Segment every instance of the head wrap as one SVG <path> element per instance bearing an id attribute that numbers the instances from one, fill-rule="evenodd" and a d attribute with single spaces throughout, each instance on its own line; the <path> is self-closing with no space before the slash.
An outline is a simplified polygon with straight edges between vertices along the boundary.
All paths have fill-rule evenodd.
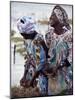
<path id="1" fill-rule="evenodd" d="M 31 17 L 24 16 L 20 18 L 17 23 L 17 27 L 20 33 L 26 33 L 24 34 L 28 33 L 27 34 L 31 32 L 36 31 L 36 27 L 37 29 L 35 22 Z"/>
<path id="2" fill-rule="evenodd" d="M 57 18 L 60 24 L 63 24 L 61 25 L 66 26 L 67 29 L 70 29 L 69 20 L 68 21 L 68 16 L 66 12 L 61 6 L 57 5 L 54 7 L 54 8 L 50 18 L 55 15 Z"/>

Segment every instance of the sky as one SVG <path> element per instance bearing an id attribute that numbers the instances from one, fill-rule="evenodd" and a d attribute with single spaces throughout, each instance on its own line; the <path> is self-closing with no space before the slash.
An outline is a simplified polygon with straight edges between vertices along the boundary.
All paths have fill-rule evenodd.
<path id="1" fill-rule="evenodd" d="M 48 20 L 51 14 L 52 10 L 53 9 L 55 5 L 51 4 L 41 4 L 33 3 L 19 2 L 11 2 L 11 29 L 13 29 L 17 31 L 18 31 L 16 25 L 18 18 L 20 18 L 22 16 L 32 16 L 34 19 L 36 21 L 40 19 L 40 20 L 45 19 L 47 19 Z M 70 5 L 61 5 L 66 11 L 68 14 L 69 19 L 72 19 L 72 6 Z"/>

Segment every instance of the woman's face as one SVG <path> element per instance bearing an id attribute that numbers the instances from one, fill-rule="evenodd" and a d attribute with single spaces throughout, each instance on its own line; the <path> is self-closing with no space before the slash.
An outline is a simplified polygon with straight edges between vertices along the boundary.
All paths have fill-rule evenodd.
<path id="1" fill-rule="evenodd" d="M 59 21 L 56 15 L 54 14 L 56 13 L 52 13 L 51 18 L 50 16 L 50 21 L 49 22 L 52 27 L 54 27 Z"/>

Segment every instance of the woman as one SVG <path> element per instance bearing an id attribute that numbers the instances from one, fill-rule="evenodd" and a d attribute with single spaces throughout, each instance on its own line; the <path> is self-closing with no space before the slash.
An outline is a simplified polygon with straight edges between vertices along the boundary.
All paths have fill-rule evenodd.
<path id="1" fill-rule="evenodd" d="M 69 43 L 66 39 L 65 41 L 67 35 L 69 38 L 72 34 L 71 28 L 68 21 L 68 16 L 66 12 L 63 8 L 58 5 L 57 4 L 54 8 L 50 17 L 49 24 L 52 28 L 53 27 L 54 30 L 53 33 L 51 33 L 49 32 L 50 37 L 51 35 L 56 39 L 53 39 L 55 43 L 55 41 L 57 42 L 53 49 L 51 48 L 48 49 L 50 49 L 49 51 L 49 55 L 50 53 L 51 57 L 50 61 L 52 66 L 56 65 L 54 66 L 58 67 L 56 69 L 57 71 L 58 68 L 62 70 L 58 71 L 61 73 L 57 76 L 59 76 L 63 77 L 59 79 L 61 80 L 60 83 L 61 85 L 65 85 L 61 83 L 63 83 L 63 80 L 65 80 L 67 85 L 70 87 L 69 83 L 71 82 L 67 80 L 69 80 L 69 76 L 67 76 L 68 74 L 66 73 L 70 73 L 68 71 L 68 67 L 70 67 L 70 63 L 69 65 L 70 61 L 68 60 L 69 52 Z M 51 43 L 50 42 L 50 47 L 51 47 Z M 66 62 L 66 66 L 65 64 Z M 72 46 L 71 47 L 72 49 Z"/>
<path id="2" fill-rule="evenodd" d="M 45 73 L 44 72 L 46 65 L 45 67 L 46 61 L 46 56 L 43 46 L 41 44 L 42 39 L 42 35 L 39 36 L 39 34 L 33 41 L 33 45 L 32 52 L 34 53 L 32 53 L 36 62 L 36 70 L 34 75 L 32 79 L 33 80 L 31 80 L 29 85 L 33 86 L 35 79 L 38 78 L 39 82 L 38 80 L 40 93 L 42 95 L 47 95 L 48 91 L 48 79 Z"/>
<path id="3" fill-rule="evenodd" d="M 46 43 L 49 49 L 49 52 L 48 53 L 50 57 L 48 60 L 48 64 L 50 64 L 46 67 L 48 68 L 46 69 L 49 74 L 50 72 L 52 77 L 51 78 L 52 81 L 55 77 L 56 81 L 55 82 L 57 87 L 58 85 L 57 84 L 60 84 L 60 88 L 61 86 L 60 90 L 61 93 L 62 89 L 65 89 L 65 84 L 66 86 L 65 82 L 69 85 L 66 85 L 70 87 L 70 82 L 68 74 L 70 72 L 67 71 L 70 65 L 70 64 L 67 58 L 68 58 L 68 54 L 69 54 L 68 48 L 69 48 L 66 42 L 67 41 L 61 41 L 63 40 L 59 41 L 55 40 L 53 37 L 52 35 L 51 37 L 51 33 L 47 33 L 46 36 Z M 57 89 L 59 88 L 55 87 L 57 88 L 53 91 L 57 91 L 58 94 L 59 91 Z"/>
<path id="4" fill-rule="evenodd" d="M 50 17 L 49 22 L 50 26 L 54 28 L 54 32 L 58 35 L 64 34 L 66 31 L 71 29 L 70 25 L 69 24 L 68 16 L 66 12 L 61 6 L 57 5 L 56 5 L 53 10 Z"/>
<path id="5" fill-rule="evenodd" d="M 31 42 L 39 35 L 40 36 L 40 34 L 38 32 L 37 27 L 35 21 L 30 17 L 24 16 L 20 18 L 17 23 L 17 27 L 19 31 L 19 32 L 27 42 L 29 48 L 28 50 L 29 50 L 30 53 L 31 46 Z M 44 39 L 42 39 L 41 44 L 43 47 L 45 51 L 46 55 L 47 58 L 48 56 L 48 49 L 44 41 Z M 29 42 L 30 40 L 30 44 Z M 27 41 L 27 40 L 28 40 L 29 41 Z"/>

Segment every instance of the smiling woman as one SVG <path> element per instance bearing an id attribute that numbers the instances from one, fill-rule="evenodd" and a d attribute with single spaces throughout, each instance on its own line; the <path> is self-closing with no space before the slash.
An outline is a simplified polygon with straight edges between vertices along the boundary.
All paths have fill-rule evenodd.
<path id="1" fill-rule="evenodd" d="M 72 18 L 73 6 L 71 5 L 59 5 L 44 3 L 35 3 L 21 2 L 11 1 L 10 4 L 11 4 L 10 9 L 11 7 L 11 20 L 10 18 L 11 24 L 10 30 L 11 30 L 10 36 L 11 44 L 11 91 L 11 98 L 31 97 L 44 96 L 64 95 L 68 95 L 73 94 L 73 83 L 72 85 L 73 79 L 73 68 L 72 49 L 73 51 L 72 44 L 73 44 L 72 29 L 73 25 L 72 24 L 73 19 Z"/>

